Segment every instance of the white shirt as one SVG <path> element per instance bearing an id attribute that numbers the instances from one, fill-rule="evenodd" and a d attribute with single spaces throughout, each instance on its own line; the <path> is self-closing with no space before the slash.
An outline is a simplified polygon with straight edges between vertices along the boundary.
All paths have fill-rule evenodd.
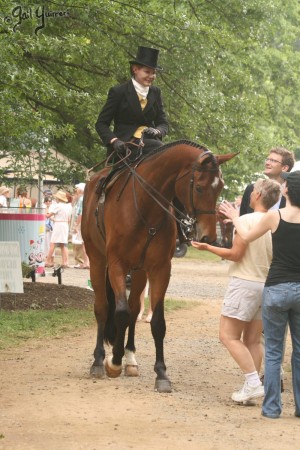
<path id="1" fill-rule="evenodd" d="M 245 253 L 241 260 L 236 262 L 232 261 L 230 263 L 228 274 L 235 277 L 252 281 L 265 282 L 272 258 L 272 243 L 271 232 L 269 231 L 259 238 L 249 243 Z M 245 231 L 249 231 L 250 229 L 254 228 L 264 215 L 266 213 L 260 212 L 253 212 L 239 217 L 238 220 L 242 225 Z"/>
<path id="2" fill-rule="evenodd" d="M 4 195 L 0 195 L 0 207 L 7 207 L 7 199 Z"/>

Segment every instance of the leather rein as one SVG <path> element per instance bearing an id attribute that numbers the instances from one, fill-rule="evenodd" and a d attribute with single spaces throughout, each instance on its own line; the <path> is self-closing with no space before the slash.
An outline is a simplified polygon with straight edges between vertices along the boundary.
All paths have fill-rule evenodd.
<path id="1" fill-rule="evenodd" d="M 194 176 L 195 172 L 218 172 L 219 169 L 215 161 L 216 167 L 212 169 L 199 168 L 193 167 L 192 170 L 189 170 L 179 178 L 176 179 L 175 183 L 192 172 L 189 187 L 190 193 L 191 215 L 185 214 L 172 203 L 163 196 L 157 189 L 152 186 L 142 177 L 137 173 L 135 169 L 142 161 L 141 159 L 135 167 L 131 167 L 126 161 L 123 161 L 133 178 L 133 180 L 138 182 L 142 188 L 155 202 L 158 205 L 182 227 L 186 230 L 183 233 L 186 240 L 190 240 L 186 237 L 190 234 L 196 221 L 196 216 L 200 214 L 216 214 L 216 210 L 203 210 L 195 208 L 194 203 Z M 135 186 L 133 181 L 133 193 L 136 209 L 145 225 L 148 225 L 138 209 Z M 200 159 L 208 154 L 214 158 L 212 151 L 207 150 L 200 155 Z M 177 213 L 180 219 L 175 216 L 170 210 L 170 206 Z M 150 227 L 149 226 L 149 230 L 152 230 L 152 234 L 156 228 Z M 129 177 L 127 177 L 125 184 L 127 184 Z M 159 226 L 157 230 L 161 227 Z M 163 205 L 167 205 L 167 207 Z M 124 189 L 125 185 L 122 190 Z"/>

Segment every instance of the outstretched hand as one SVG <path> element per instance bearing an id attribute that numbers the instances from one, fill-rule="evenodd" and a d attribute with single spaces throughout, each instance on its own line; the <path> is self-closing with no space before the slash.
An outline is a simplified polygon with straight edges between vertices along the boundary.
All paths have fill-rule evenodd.
<path id="1" fill-rule="evenodd" d="M 239 216 L 239 211 L 229 202 L 225 200 L 225 201 L 222 202 L 219 207 L 219 211 L 231 220 L 233 220 Z"/>
<path id="2" fill-rule="evenodd" d="M 191 241 L 191 245 L 199 250 L 208 250 L 208 244 L 206 243 L 202 243 L 194 241 Z"/>

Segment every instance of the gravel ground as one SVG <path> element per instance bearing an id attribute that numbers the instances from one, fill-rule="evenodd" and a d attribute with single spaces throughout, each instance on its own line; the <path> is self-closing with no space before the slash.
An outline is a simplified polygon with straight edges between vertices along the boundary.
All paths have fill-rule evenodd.
<path id="1" fill-rule="evenodd" d="M 170 312 L 166 316 L 167 330 L 164 347 L 167 372 L 172 382 L 172 394 L 158 394 L 154 389 L 155 374 L 153 370 L 155 359 L 155 350 L 149 324 L 143 321 L 137 323 L 136 336 L 136 356 L 139 366 L 140 377 L 125 377 L 96 379 L 89 377 L 89 369 L 92 363 L 96 332 L 95 326 L 61 335 L 51 339 L 27 340 L 17 348 L 0 351 L 0 450 L 133 450 L 200 450 L 287 450 L 299 448 L 299 419 L 295 418 L 290 365 L 291 345 L 288 337 L 284 366 L 285 391 L 282 396 L 284 409 L 281 419 L 275 421 L 261 418 L 261 398 L 254 406 L 246 407 L 232 403 L 231 393 L 244 382 L 243 375 L 224 347 L 219 343 L 218 334 L 220 307 L 227 283 L 227 264 L 222 262 L 206 263 L 184 258 L 173 260 L 172 276 L 166 298 L 197 299 L 198 305 Z M 87 270 L 66 269 L 62 278 L 64 285 L 86 287 L 89 274 Z M 53 283 L 53 278 L 48 276 L 38 281 Z M 107 355 L 112 352 L 108 346 Z"/>
<path id="2" fill-rule="evenodd" d="M 166 298 L 191 300 L 210 299 L 216 299 L 223 296 L 228 280 L 227 274 L 228 268 L 228 263 L 220 260 L 216 262 L 206 262 L 185 258 L 174 258 L 172 261 L 172 272 Z M 62 271 L 62 284 L 81 287 L 83 288 L 88 287 L 89 273 L 88 269 L 79 269 L 69 268 Z M 52 269 L 47 269 L 47 277 L 36 278 L 38 282 L 57 283 L 57 278 L 52 276 L 53 272 Z M 217 268 L 218 277 L 216 280 L 216 269 Z M 72 254 L 70 258 L 72 262 Z"/>

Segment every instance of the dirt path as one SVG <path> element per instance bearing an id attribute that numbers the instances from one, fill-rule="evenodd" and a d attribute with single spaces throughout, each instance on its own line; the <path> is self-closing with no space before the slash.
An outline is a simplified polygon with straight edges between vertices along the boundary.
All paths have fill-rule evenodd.
<path id="1" fill-rule="evenodd" d="M 220 305 L 226 284 L 226 267 L 220 263 L 203 264 L 181 260 L 176 260 L 173 266 L 173 275 L 167 297 L 198 298 L 199 304 L 194 308 L 170 313 L 167 317 L 167 335 L 165 341 L 165 357 L 169 376 L 172 380 L 173 390 L 172 394 L 159 394 L 154 391 L 154 347 L 149 324 L 142 322 L 137 323 L 137 357 L 140 367 L 140 377 L 97 380 L 91 379 L 88 374 L 95 340 L 95 327 L 60 338 L 44 341 L 30 341 L 13 351 L 0 351 L 0 450 L 26 450 L 175 449 L 207 449 L 211 450 L 244 449 L 295 449 L 299 447 L 300 434 L 299 419 L 294 418 L 290 368 L 290 340 L 285 358 L 285 391 L 283 395 L 284 411 L 282 418 L 278 420 L 263 419 L 260 414 L 261 400 L 253 407 L 235 406 L 230 399 L 231 392 L 242 384 L 243 378 L 239 370 L 224 348 L 218 343 L 218 325 Z M 88 275 L 76 275 L 77 280 Z M 68 277 L 73 278 L 70 270 Z"/>

